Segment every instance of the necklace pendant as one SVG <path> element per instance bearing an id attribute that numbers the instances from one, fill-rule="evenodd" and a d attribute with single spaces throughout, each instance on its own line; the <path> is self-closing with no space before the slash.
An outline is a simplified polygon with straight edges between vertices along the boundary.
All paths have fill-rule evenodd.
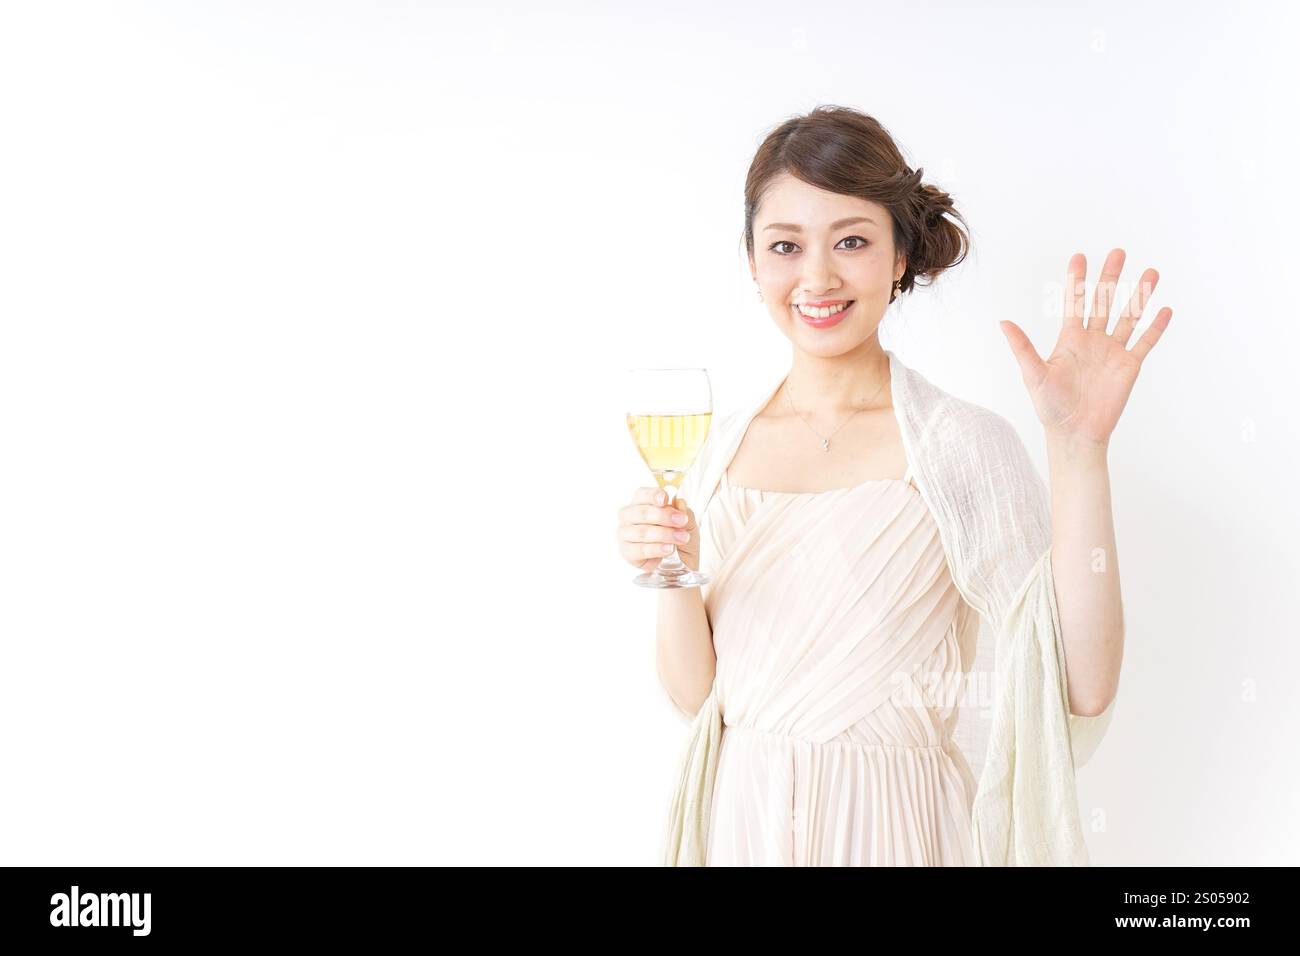
<path id="1" fill-rule="evenodd" d="M 823 449 L 825 452 L 829 452 L 829 439 L 823 439 Z"/>

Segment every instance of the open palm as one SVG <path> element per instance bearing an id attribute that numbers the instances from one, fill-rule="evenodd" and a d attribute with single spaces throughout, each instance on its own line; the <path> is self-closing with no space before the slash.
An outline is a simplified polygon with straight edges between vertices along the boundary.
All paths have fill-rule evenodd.
<path id="1" fill-rule="evenodd" d="M 1115 288 L 1124 263 L 1125 250 L 1117 248 L 1109 252 L 1096 287 L 1092 310 L 1085 326 L 1084 313 L 1086 258 L 1081 252 L 1073 255 L 1068 263 L 1062 328 L 1054 349 L 1044 362 L 1024 332 L 1014 323 L 1003 319 L 1000 325 L 1017 360 L 1037 414 L 1050 436 L 1075 439 L 1099 446 L 1106 446 L 1130 395 L 1142 363 L 1172 318 L 1172 308 L 1163 308 L 1131 349 L 1126 346 L 1160 275 L 1153 268 L 1146 271 L 1111 333 L 1107 331 Z"/>

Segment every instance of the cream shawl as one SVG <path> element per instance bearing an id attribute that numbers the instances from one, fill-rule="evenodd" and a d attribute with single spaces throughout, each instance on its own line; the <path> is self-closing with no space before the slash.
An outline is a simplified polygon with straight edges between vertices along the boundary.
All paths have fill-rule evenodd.
<path id="1" fill-rule="evenodd" d="M 980 617 L 977 651 L 960 705 L 954 737 L 979 781 L 971 819 L 975 853 L 981 865 L 1089 865 L 1075 789 L 1075 770 L 1090 758 L 1109 726 L 1115 702 L 1094 718 L 1069 713 L 1063 650 L 1050 559 L 1051 522 L 1048 492 L 1013 426 L 1002 416 L 940 390 L 888 349 L 893 404 L 915 484 L 938 526 L 954 585 Z M 715 687 L 691 722 L 689 744 L 681 762 L 664 841 L 664 866 L 704 866 L 712 795 L 723 722 Z M 756 400 L 716 420 L 680 492 L 701 523 L 707 520 L 708 507 L 751 422 L 780 387 L 783 376 Z"/>

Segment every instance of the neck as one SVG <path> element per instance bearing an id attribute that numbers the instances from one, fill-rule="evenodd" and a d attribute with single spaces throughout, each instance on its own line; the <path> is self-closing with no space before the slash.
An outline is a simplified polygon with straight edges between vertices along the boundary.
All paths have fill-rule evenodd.
<path id="1" fill-rule="evenodd" d="M 820 416 L 831 417 L 868 408 L 887 407 L 891 406 L 889 360 L 875 335 L 857 349 L 843 355 L 826 358 L 796 350 L 784 387 L 798 413 L 806 417 Z"/>

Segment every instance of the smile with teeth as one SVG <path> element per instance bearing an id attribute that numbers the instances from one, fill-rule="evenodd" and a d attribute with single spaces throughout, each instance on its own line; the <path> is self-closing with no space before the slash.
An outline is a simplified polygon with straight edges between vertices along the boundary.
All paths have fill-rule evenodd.
<path id="1" fill-rule="evenodd" d="M 825 308 L 816 308 L 808 307 L 802 304 L 796 304 L 795 308 L 803 315 L 810 318 L 821 318 L 823 319 L 842 311 L 853 303 L 854 299 L 842 304 Z"/>

